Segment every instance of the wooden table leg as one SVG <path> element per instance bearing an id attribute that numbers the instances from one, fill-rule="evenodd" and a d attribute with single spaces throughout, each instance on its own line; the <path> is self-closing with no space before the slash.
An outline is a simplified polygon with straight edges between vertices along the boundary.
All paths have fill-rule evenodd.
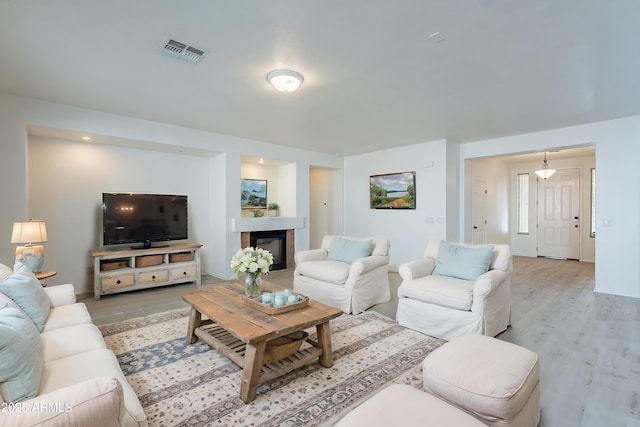
<path id="1" fill-rule="evenodd" d="M 190 310 L 188 327 L 187 329 L 186 340 L 188 344 L 192 344 L 196 342 L 198 338 L 194 333 L 195 329 L 199 327 L 201 322 L 201 314 L 196 308 L 192 306 Z"/>
<path id="2" fill-rule="evenodd" d="M 266 341 L 262 341 L 254 344 L 248 344 L 246 345 L 243 369 L 240 392 L 240 398 L 246 403 L 250 403 L 255 399 L 260 378 L 262 363 L 266 346 Z"/>
<path id="3" fill-rule="evenodd" d="M 322 349 L 322 353 L 319 359 L 319 364 L 324 367 L 333 367 L 333 355 L 331 343 L 331 334 L 329 322 L 325 322 L 320 324 L 316 325 L 317 334 L 318 338 L 318 346 Z"/>

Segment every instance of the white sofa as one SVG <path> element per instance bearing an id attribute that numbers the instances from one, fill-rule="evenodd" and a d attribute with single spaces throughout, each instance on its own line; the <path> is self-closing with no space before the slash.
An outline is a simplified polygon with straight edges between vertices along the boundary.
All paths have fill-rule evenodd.
<path id="1" fill-rule="evenodd" d="M 399 268 L 399 274 L 403 280 L 398 289 L 398 305 L 396 319 L 400 325 L 419 331 L 427 335 L 448 340 L 458 336 L 470 334 L 480 334 L 494 336 L 503 331 L 511 324 L 511 276 L 513 268 L 510 246 L 501 244 L 491 245 L 479 245 L 430 241 L 425 250 L 423 259 L 402 264 Z M 484 251 L 490 251 L 483 271 L 480 267 L 477 278 L 469 274 L 464 256 L 465 248 L 469 248 L 466 254 Z M 445 266 L 443 255 L 439 253 L 441 247 L 453 248 L 451 253 L 461 254 L 457 264 L 449 255 Z M 470 268 L 475 265 L 471 255 Z M 437 268 L 442 266 L 440 275 Z"/>
<path id="2" fill-rule="evenodd" d="M 321 248 L 297 252 L 295 256 L 294 291 L 341 310 L 345 313 L 359 314 L 375 304 L 390 301 L 390 292 L 388 274 L 390 241 L 380 238 L 359 238 L 328 235 L 323 238 Z"/>
<path id="3" fill-rule="evenodd" d="M 113 353 L 107 349 L 101 334 L 93 323 L 84 303 L 76 303 L 73 285 L 68 284 L 43 288 L 26 266 L 15 270 L 0 264 L 0 367 L 5 369 L 0 375 L 0 402 L 5 409 L 0 416 L 0 426 L 33 426 L 147 426 L 146 416 L 135 393 L 125 378 Z M 43 294 L 48 308 L 40 322 L 25 304 L 30 304 L 28 299 L 42 301 Z M 13 399 L 19 386 L 30 382 L 36 390 L 17 399 Z M 25 368 L 30 372 L 40 372 L 40 378 L 27 379 L 18 377 Z M 19 368 L 8 366 L 12 361 L 21 363 Z M 36 292 L 32 295 L 24 294 L 25 289 Z M 13 340 L 12 345 L 7 345 L 7 340 Z M 17 334 L 11 328 L 19 328 Z M 26 361 L 32 364 L 25 366 Z"/>

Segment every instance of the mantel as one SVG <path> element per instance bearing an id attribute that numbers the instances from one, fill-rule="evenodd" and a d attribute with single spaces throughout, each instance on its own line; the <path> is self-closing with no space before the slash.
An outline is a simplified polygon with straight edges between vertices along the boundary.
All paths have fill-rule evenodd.
<path id="1" fill-rule="evenodd" d="M 231 229 L 234 232 L 244 232 L 259 231 L 278 230 L 297 229 L 305 227 L 305 217 L 264 217 L 258 218 L 250 217 L 248 218 L 232 218 Z"/>

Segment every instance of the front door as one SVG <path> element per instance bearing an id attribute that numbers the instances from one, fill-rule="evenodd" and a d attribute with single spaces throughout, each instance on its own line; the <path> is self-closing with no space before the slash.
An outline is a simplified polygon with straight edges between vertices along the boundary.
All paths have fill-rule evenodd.
<path id="1" fill-rule="evenodd" d="M 538 210 L 537 217 L 538 221 L 537 232 L 538 240 L 537 247 L 539 256 L 568 259 L 580 259 L 580 193 L 579 189 L 580 169 L 565 169 L 559 170 L 546 181 L 538 177 Z"/>

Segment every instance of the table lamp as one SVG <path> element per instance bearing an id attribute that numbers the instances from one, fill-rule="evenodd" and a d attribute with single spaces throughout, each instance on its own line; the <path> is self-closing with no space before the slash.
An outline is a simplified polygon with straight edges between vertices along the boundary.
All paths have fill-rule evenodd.
<path id="1" fill-rule="evenodd" d="M 16 248 L 16 261 L 27 266 L 31 270 L 36 273 L 41 271 L 44 260 L 44 245 L 33 245 L 33 243 L 40 243 L 47 242 L 46 226 L 44 221 L 38 220 L 29 220 L 25 221 L 14 222 L 11 243 L 26 244 Z"/>

